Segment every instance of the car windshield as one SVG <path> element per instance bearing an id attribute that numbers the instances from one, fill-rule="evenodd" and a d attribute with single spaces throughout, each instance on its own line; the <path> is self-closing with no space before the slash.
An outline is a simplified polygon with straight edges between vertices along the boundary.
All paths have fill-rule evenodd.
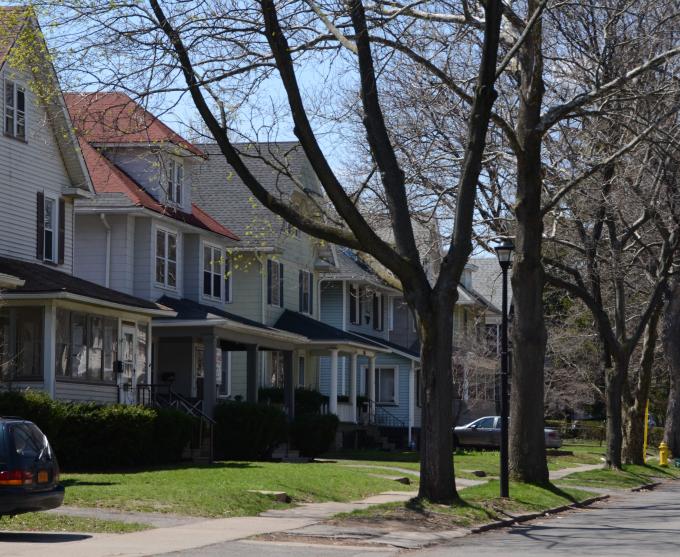
<path id="1" fill-rule="evenodd" d="M 471 423 L 469 427 L 474 426 L 478 428 L 493 428 L 494 426 L 494 418 L 492 417 L 485 417 Z"/>
<path id="2" fill-rule="evenodd" d="M 24 459 L 29 460 L 34 460 L 44 458 L 51 457 L 48 441 L 44 434 L 34 424 L 28 423 L 15 423 L 10 426 L 9 433 L 13 443 L 15 453 Z"/>

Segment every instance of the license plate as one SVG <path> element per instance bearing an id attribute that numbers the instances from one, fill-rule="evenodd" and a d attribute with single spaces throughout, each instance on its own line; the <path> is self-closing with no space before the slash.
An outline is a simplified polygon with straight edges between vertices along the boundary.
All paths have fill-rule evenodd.
<path id="1" fill-rule="evenodd" d="M 45 470 L 43 470 L 38 472 L 38 483 L 48 483 L 49 479 L 48 476 L 48 472 Z"/>

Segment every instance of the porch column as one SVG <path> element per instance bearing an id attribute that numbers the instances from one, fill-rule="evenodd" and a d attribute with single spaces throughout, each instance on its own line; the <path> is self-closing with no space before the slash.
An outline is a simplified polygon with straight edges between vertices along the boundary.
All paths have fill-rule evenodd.
<path id="1" fill-rule="evenodd" d="M 246 368 L 247 374 L 247 401 L 253 403 L 258 402 L 259 376 L 259 351 L 257 345 L 248 345 L 246 350 L 247 356 Z"/>
<path id="2" fill-rule="evenodd" d="M 368 386 L 369 410 L 369 420 L 374 421 L 375 419 L 375 402 L 376 398 L 375 394 L 375 363 L 376 359 L 374 355 L 369 357 L 368 378 Z"/>
<path id="3" fill-rule="evenodd" d="M 284 393 L 284 409 L 290 422 L 294 419 L 295 391 L 295 387 L 293 373 L 293 351 L 283 351 L 283 359 L 284 381 L 283 389 Z"/>
<path id="4" fill-rule="evenodd" d="M 204 346 L 204 376 L 203 399 L 203 412 L 212 418 L 216 401 L 216 372 L 216 337 L 213 335 L 207 335 L 202 338 Z"/>
<path id="5" fill-rule="evenodd" d="M 338 349 L 330 349 L 331 356 L 330 379 L 329 406 L 329 413 L 337 415 L 337 396 L 338 388 L 337 390 L 338 376 Z"/>
<path id="6" fill-rule="evenodd" d="M 43 371 L 44 389 L 49 396 L 54 399 L 56 394 L 56 307 L 52 304 L 45 307 L 44 311 L 43 352 Z"/>
<path id="7" fill-rule="evenodd" d="M 357 423 L 357 406 L 356 402 L 357 392 L 357 354 L 353 353 L 351 356 L 350 365 L 350 394 L 351 412 L 352 422 Z"/>

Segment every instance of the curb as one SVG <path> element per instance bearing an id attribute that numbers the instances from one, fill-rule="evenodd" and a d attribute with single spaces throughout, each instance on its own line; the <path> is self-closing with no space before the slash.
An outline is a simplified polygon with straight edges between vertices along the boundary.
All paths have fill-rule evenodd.
<path id="1" fill-rule="evenodd" d="M 654 482 L 633 488 L 629 491 L 634 492 L 638 492 L 648 490 L 652 490 L 661 485 L 664 482 L 658 481 Z"/>
<path id="2" fill-rule="evenodd" d="M 597 502 L 609 499 L 610 495 L 607 494 L 586 499 L 582 502 L 556 507 L 539 512 L 524 514 L 515 516 L 509 519 L 501 520 L 493 522 L 469 529 L 471 534 L 480 533 L 495 529 L 506 527 L 516 524 L 532 520 L 549 515 L 560 513 L 569 510 L 581 508 L 585 507 Z"/>

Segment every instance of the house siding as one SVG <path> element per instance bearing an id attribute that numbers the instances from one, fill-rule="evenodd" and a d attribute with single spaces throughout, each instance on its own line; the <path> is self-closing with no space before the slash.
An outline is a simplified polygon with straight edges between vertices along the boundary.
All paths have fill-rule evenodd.
<path id="1" fill-rule="evenodd" d="M 151 219 L 147 218 L 137 218 L 135 222 L 134 233 L 134 295 L 146 299 L 151 299 L 151 273 L 155 263 L 151 251 Z"/>
<path id="2" fill-rule="evenodd" d="M 57 379 L 56 386 L 55 398 L 59 400 L 77 402 L 90 401 L 102 404 L 112 404 L 118 402 L 118 390 L 116 385 L 108 385 L 86 384 L 74 382 L 61 381 Z"/>
<path id="3" fill-rule="evenodd" d="M 332 282 L 322 282 L 320 288 L 321 292 L 320 299 L 320 320 L 339 329 L 343 329 L 343 289 L 344 283 L 340 281 L 334 281 Z"/>
<path id="4" fill-rule="evenodd" d="M 0 133 L 0 174 L 2 178 L 0 185 L 0 195 L 2 199 L 0 206 L 0 254 L 12 258 L 40 262 L 36 257 L 36 193 L 43 190 L 49 197 L 60 198 L 64 189 L 72 187 L 49 117 L 30 89 L 26 87 L 27 142 L 17 140 Z M 69 274 L 73 272 L 73 206 L 71 200 L 65 200 L 65 244 L 64 263 L 57 268 Z M 16 74 L 6 65 L 0 74 L 0 83 L 6 79 L 13 79 L 24 86 L 30 81 L 20 73 Z M 4 114 L 4 93 L 0 101 L 0 114 Z M 0 123 L 1 129 L 5 123 Z"/>
<path id="5" fill-rule="evenodd" d="M 262 321 L 262 313 L 263 279 L 266 287 L 266 277 L 262 270 L 262 266 L 257 257 L 251 254 L 234 253 L 231 257 L 231 263 L 232 273 L 231 277 L 232 287 L 232 303 L 225 305 L 225 310 L 238 315 L 260 322 Z"/>
<path id="6" fill-rule="evenodd" d="M 202 244 L 199 234 L 184 234 L 183 252 L 184 256 L 182 260 L 183 266 L 184 288 L 184 296 L 199 303 L 204 303 L 212 305 L 214 302 L 208 299 L 203 300 L 200 294 L 199 270 L 200 266 L 200 252 Z M 223 305 L 218 303 L 214 305 Z"/>

